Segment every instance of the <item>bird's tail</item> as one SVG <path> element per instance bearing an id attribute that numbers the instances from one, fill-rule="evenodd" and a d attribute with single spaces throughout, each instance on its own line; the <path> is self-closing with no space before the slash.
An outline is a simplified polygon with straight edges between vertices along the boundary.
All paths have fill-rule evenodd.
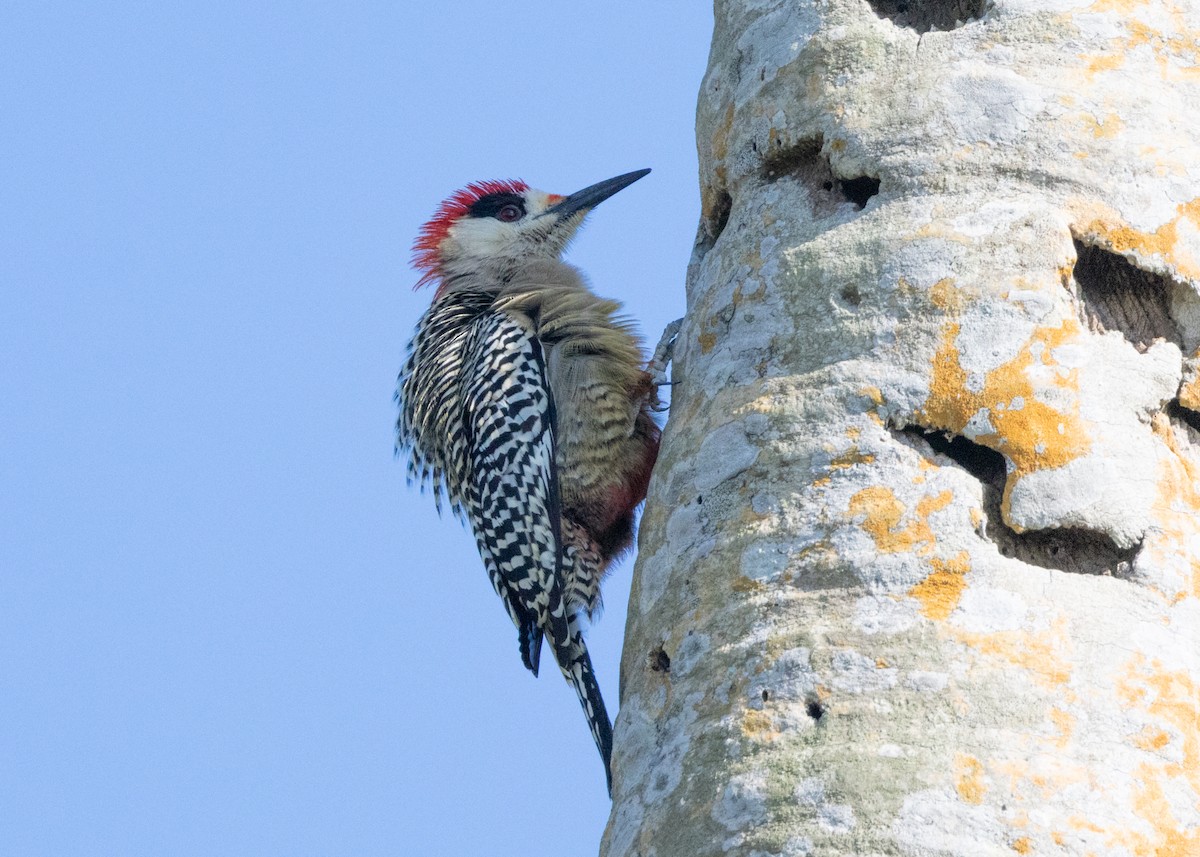
<path id="1" fill-rule="evenodd" d="M 537 678 L 540 662 L 540 653 L 543 640 L 543 631 L 531 620 L 526 620 L 519 626 L 519 649 L 524 666 L 531 671 L 533 675 Z"/>
<path id="2" fill-rule="evenodd" d="M 611 798 L 612 775 L 611 770 L 612 728 L 578 620 L 572 621 L 571 637 L 565 652 L 556 652 L 563 674 L 576 691 L 597 748 L 603 761 L 608 791 Z"/>

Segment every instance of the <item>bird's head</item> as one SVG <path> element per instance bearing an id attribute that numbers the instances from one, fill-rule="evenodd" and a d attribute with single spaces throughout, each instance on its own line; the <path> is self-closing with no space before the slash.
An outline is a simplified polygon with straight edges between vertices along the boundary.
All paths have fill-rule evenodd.
<path id="1" fill-rule="evenodd" d="M 432 219 L 423 226 L 414 245 L 413 266 L 424 273 L 417 287 L 436 281 L 444 282 L 457 275 L 474 273 L 503 274 L 528 261 L 558 258 L 590 210 L 601 202 L 649 173 L 650 169 L 642 169 L 603 181 L 567 196 L 547 193 L 530 187 L 521 181 L 490 181 L 473 183 L 453 194 L 442 203 Z"/>

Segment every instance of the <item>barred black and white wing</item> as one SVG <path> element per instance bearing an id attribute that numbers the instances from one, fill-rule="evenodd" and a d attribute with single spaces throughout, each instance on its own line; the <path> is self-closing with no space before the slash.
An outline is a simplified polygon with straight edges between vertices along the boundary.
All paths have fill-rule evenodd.
<path id="1" fill-rule="evenodd" d="M 463 390 L 470 475 L 467 508 L 481 554 L 493 584 L 518 629 L 522 661 L 536 676 L 542 636 L 548 634 L 556 661 L 577 694 L 605 766 L 606 777 L 611 790 L 611 726 L 582 633 L 576 605 L 567 603 L 572 589 L 565 570 L 555 444 L 556 415 L 541 342 L 516 319 L 503 312 L 489 312 L 474 321 L 464 360 Z"/>
<path id="2" fill-rule="evenodd" d="M 554 435 L 555 414 L 541 344 L 523 325 L 506 313 L 488 312 L 474 320 L 466 345 L 462 378 L 465 434 L 468 460 L 467 511 L 485 566 L 519 633 L 521 655 L 526 667 L 536 674 L 542 634 L 548 633 L 556 653 L 568 645 L 570 635 L 564 595 L 560 525 L 561 514 L 556 471 Z"/>

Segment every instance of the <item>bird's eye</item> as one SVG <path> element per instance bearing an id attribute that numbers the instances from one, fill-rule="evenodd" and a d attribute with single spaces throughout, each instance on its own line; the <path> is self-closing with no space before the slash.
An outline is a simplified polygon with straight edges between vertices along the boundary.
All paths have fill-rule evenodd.
<path id="1" fill-rule="evenodd" d="M 520 219 L 523 213 L 520 207 L 514 204 L 503 205 L 496 213 L 494 217 L 503 222 L 513 222 Z"/>

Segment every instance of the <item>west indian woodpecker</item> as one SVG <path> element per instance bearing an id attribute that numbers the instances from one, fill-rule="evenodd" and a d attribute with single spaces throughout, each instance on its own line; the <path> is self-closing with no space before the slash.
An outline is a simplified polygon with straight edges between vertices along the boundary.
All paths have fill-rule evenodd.
<path id="1" fill-rule="evenodd" d="M 635 508 L 643 501 L 661 435 L 651 413 L 657 404 L 655 378 L 647 371 L 639 340 L 616 302 L 593 295 L 578 270 L 559 257 L 591 208 L 650 172 L 641 170 L 606 180 L 565 197 L 536 190 L 517 180 L 474 183 L 446 199 L 414 244 L 414 266 L 424 272 L 418 285 L 436 284 L 432 303 L 418 324 L 398 381 L 398 449 L 408 452 L 410 481 L 431 485 L 440 512 L 443 500 L 471 525 L 485 567 L 516 628 L 523 664 L 536 675 L 543 638 L 578 696 L 602 759 L 611 792 L 611 727 L 582 632 L 581 613 L 590 616 L 600 603 L 599 584 L 609 565 L 631 546 Z"/>

